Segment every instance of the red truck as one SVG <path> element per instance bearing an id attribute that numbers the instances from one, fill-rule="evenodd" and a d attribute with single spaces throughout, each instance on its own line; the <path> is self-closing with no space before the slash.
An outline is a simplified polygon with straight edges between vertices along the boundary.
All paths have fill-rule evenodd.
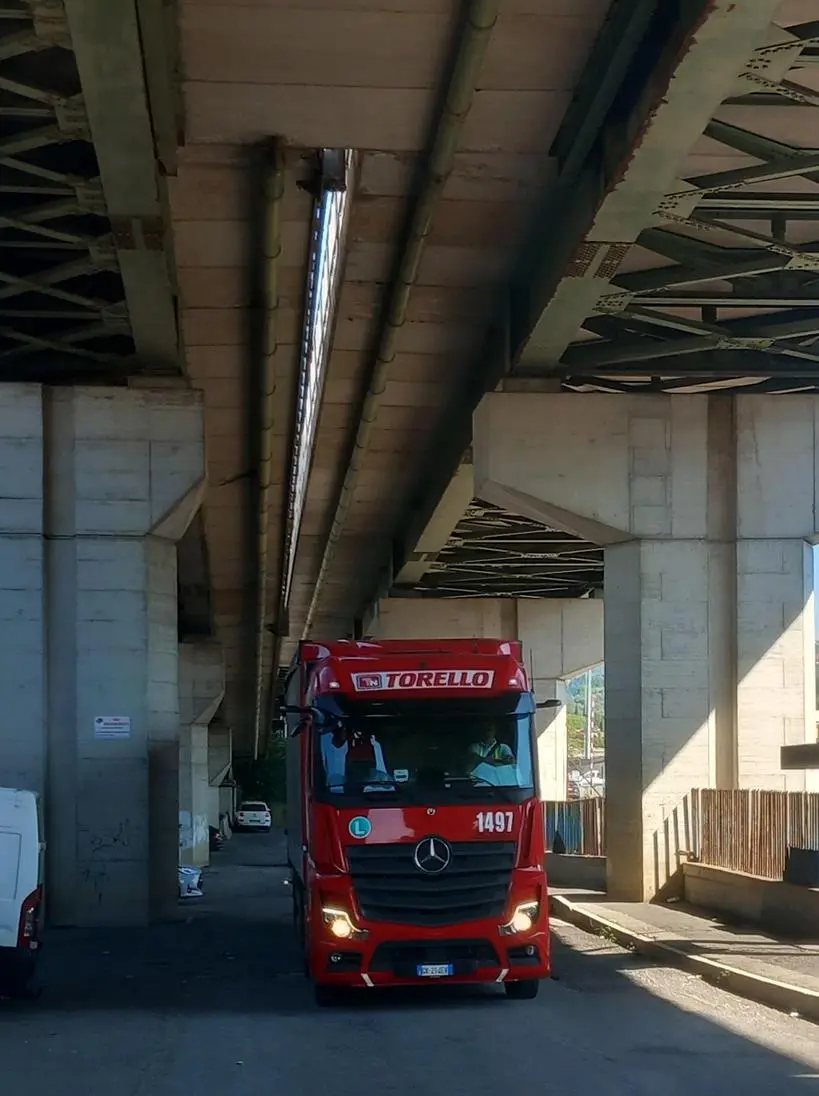
<path id="1" fill-rule="evenodd" d="M 288 853 L 292 874 L 295 925 L 318 1004 L 330 1004 L 339 988 L 452 983 L 502 982 L 510 999 L 533 999 L 550 968 L 544 821 L 538 790 L 534 722 L 536 704 L 524 668 L 520 643 L 493 639 L 451 640 L 301 642 L 288 674 L 282 709 L 287 728 Z"/>

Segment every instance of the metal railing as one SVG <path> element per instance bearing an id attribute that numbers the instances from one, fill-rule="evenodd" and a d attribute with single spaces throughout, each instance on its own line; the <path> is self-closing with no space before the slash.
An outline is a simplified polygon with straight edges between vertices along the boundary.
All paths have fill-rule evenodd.
<path id="1" fill-rule="evenodd" d="M 783 877 L 788 846 L 819 850 L 819 793 L 773 791 L 753 789 L 729 791 L 710 789 L 696 789 L 691 793 L 696 841 L 695 853 L 700 863 L 743 873 L 779 880 Z"/>
<path id="2" fill-rule="evenodd" d="M 570 801 L 549 801 L 545 802 L 546 836 L 547 848 L 550 852 L 557 849 L 568 854 L 595 856 L 605 855 L 604 799 L 596 797 Z"/>

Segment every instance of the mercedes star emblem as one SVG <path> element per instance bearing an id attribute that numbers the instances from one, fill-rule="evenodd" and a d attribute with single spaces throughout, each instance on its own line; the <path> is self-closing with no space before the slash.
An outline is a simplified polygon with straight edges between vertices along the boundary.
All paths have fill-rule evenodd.
<path id="1" fill-rule="evenodd" d="M 416 866 L 422 871 L 428 874 L 437 874 L 445 870 L 451 862 L 452 854 L 449 844 L 440 837 L 433 836 L 422 839 L 416 846 L 413 859 Z"/>

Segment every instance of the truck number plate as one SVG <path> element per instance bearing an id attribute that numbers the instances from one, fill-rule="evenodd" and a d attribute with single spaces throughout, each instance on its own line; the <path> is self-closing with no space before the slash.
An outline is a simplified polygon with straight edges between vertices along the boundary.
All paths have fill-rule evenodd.
<path id="1" fill-rule="evenodd" d="M 452 964 L 419 964 L 417 967 L 417 973 L 418 977 L 437 978 L 452 976 L 454 973 L 454 968 Z"/>

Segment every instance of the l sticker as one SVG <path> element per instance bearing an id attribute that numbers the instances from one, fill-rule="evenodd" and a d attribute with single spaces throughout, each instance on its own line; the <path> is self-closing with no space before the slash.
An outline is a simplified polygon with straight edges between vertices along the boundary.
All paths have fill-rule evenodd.
<path id="1" fill-rule="evenodd" d="M 370 835 L 372 828 L 371 824 L 368 818 L 364 816 L 357 816 L 350 821 L 348 828 L 350 834 L 353 838 L 360 839 L 365 839 Z"/>

